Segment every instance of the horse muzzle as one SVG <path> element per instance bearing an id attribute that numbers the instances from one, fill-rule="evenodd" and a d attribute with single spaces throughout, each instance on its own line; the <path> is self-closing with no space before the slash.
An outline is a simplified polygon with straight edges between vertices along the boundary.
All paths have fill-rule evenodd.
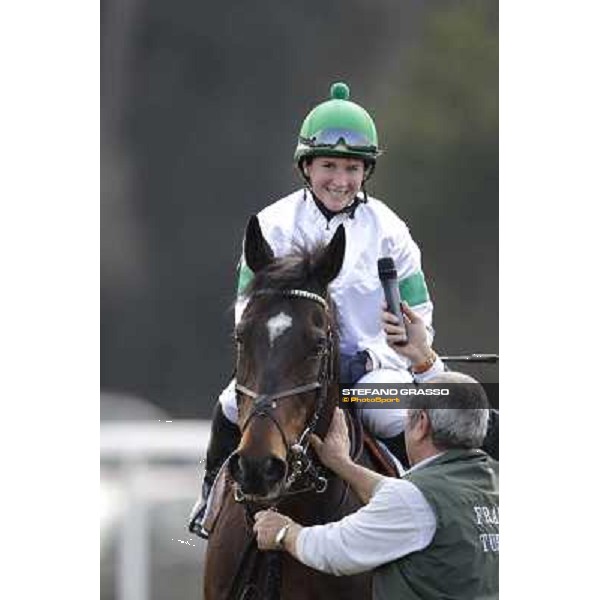
<path id="1" fill-rule="evenodd" d="M 256 457 L 246 456 L 241 453 L 235 453 L 229 460 L 229 470 L 232 477 L 239 486 L 242 493 L 246 496 L 252 496 L 267 499 L 271 496 L 275 496 L 279 493 L 287 475 L 287 463 L 274 455 Z"/>

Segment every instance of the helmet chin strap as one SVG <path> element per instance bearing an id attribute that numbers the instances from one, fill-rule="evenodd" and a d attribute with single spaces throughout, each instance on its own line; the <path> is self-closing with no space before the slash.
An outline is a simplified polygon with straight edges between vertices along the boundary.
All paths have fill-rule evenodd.
<path id="1" fill-rule="evenodd" d="M 364 180 L 361 185 L 361 190 L 363 193 L 363 198 L 361 201 L 365 203 L 367 203 L 368 199 L 368 196 L 366 188 L 366 180 Z"/>
<path id="2" fill-rule="evenodd" d="M 366 182 L 366 181 L 370 179 L 375 171 L 376 163 L 375 161 L 370 162 L 367 164 L 366 160 L 365 162 L 365 177 L 363 181 L 363 189 Z"/>
<path id="3" fill-rule="evenodd" d="M 324 203 L 319 198 L 309 184 L 305 184 L 303 192 L 304 192 L 304 201 L 307 201 L 307 189 L 311 194 L 313 200 L 319 209 L 327 219 L 328 221 L 337 215 L 345 212 L 349 214 L 350 218 L 354 218 L 356 210 L 359 205 L 367 202 L 368 198 L 366 190 L 363 183 L 360 188 L 364 195 L 364 197 L 355 196 L 352 202 L 339 211 L 332 211 L 326 207 Z"/>

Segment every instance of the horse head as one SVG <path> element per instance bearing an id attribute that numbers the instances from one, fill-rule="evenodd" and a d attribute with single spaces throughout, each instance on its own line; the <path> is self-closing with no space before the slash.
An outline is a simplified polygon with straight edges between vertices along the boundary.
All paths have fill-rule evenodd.
<path id="1" fill-rule="evenodd" d="M 310 251 L 302 251 L 277 259 L 262 233 L 258 220 L 254 215 L 248 223 L 244 245 L 245 262 L 255 275 L 247 290 L 248 303 L 235 332 L 237 347 L 237 396 L 242 439 L 229 464 L 230 472 L 244 496 L 258 502 L 267 502 L 281 496 L 311 465 L 306 453 L 310 433 L 325 434 L 337 399 L 337 340 L 334 319 L 334 309 L 327 293 L 328 286 L 341 270 L 345 249 L 345 233 L 342 225 L 338 228 L 329 244 Z"/>

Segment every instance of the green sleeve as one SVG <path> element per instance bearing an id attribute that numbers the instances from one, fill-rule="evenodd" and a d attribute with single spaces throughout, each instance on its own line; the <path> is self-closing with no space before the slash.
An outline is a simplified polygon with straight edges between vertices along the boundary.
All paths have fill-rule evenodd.
<path id="1" fill-rule="evenodd" d="M 423 272 L 420 271 L 408 277 L 403 279 L 399 282 L 400 298 L 410 306 L 420 305 L 429 301 L 429 295 Z"/>
<path id="2" fill-rule="evenodd" d="M 252 270 L 244 263 L 246 262 L 241 261 L 238 268 L 238 278 L 237 295 L 243 295 L 247 287 L 252 280 L 254 276 Z"/>

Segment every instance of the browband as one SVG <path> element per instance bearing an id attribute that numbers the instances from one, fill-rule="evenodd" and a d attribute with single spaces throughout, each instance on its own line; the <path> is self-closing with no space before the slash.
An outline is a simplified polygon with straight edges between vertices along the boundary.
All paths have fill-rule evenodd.
<path id="1" fill-rule="evenodd" d="M 275 289 L 266 289 L 257 291 L 253 295 L 259 296 L 260 295 L 279 295 L 287 297 L 295 297 L 312 300 L 318 303 L 328 310 L 328 304 L 326 300 L 318 294 L 304 290 L 298 289 L 277 290 Z"/>

